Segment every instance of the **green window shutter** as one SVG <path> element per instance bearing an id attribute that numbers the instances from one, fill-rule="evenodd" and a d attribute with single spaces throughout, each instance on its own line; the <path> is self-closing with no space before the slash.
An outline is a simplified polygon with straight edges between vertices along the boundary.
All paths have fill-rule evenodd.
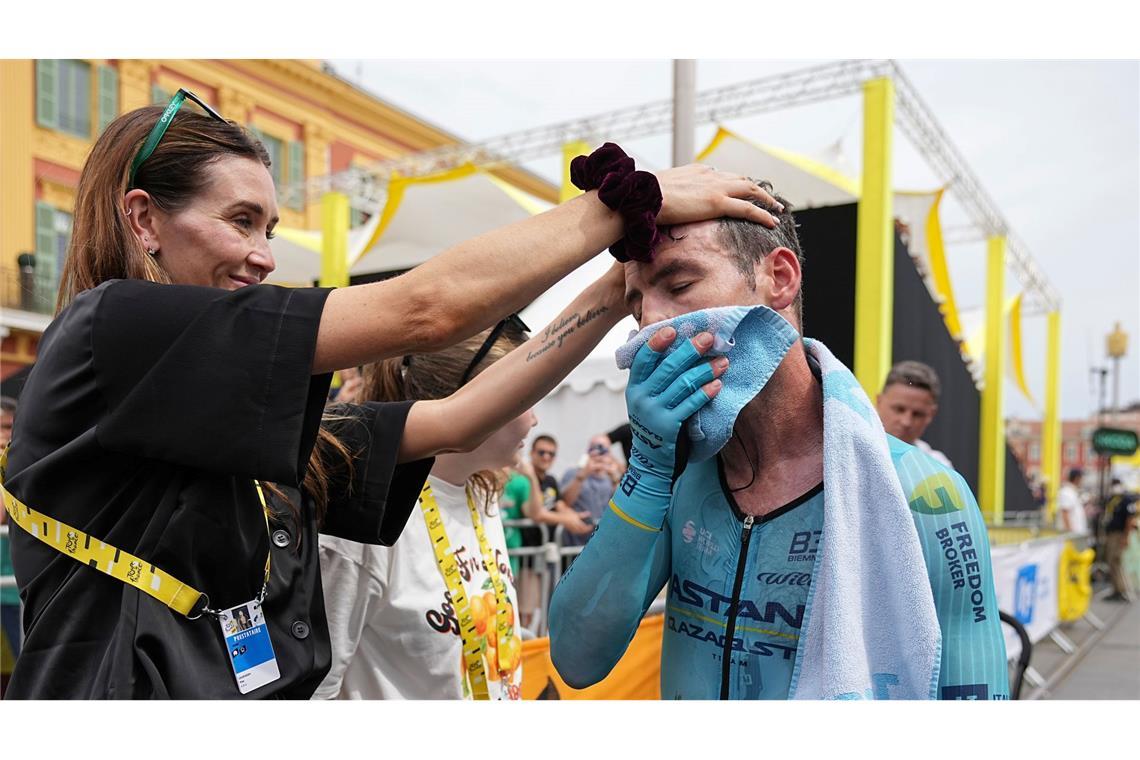
<path id="1" fill-rule="evenodd" d="M 167 105 L 173 94 L 167 92 L 160 86 L 156 84 L 151 84 L 151 104 Z"/>
<path id="2" fill-rule="evenodd" d="M 55 300 L 55 289 L 58 282 L 57 249 L 55 226 L 55 210 L 53 206 L 42 202 L 35 202 L 36 245 L 35 264 L 35 288 L 34 297 L 36 310 L 42 313 L 53 312 Z"/>
<path id="3" fill-rule="evenodd" d="M 270 165 L 269 170 L 274 182 L 275 186 L 279 187 L 286 180 L 286 176 L 283 172 L 283 164 L 286 160 L 285 142 L 252 126 L 246 127 L 261 143 L 265 147 L 270 159 Z"/>
<path id="4" fill-rule="evenodd" d="M 98 76 L 99 95 L 98 93 L 99 117 L 98 130 L 100 134 L 112 120 L 118 115 L 119 106 L 118 70 L 110 66 L 100 66 Z"/>
<path id="5" fill-rule="evenodd" d="M 289 141 L 288 146 L 288 182 L 291 186 L 304 180 L 304 144 L 300 141 Z M 295 192 L 291 193 L 290 206 L 296 210 L 303 210 L 305 206 L 305 196 L 303 191 Z"/>
<path id="6" fill-rule="evenodd" d="M 53 59 L 42 59 L 36 61 L 36 102 L 37 122 L 40 126 L 54 129 L 58 127 L 58 61 Z"/>
<path id="7" fill-rule="evenodd" d="M 70 131 L 80 137 L 90 139 L 92 134 L 91 122 L 92 112 L 92 95 L 91 66 L 84 61 L 70 60 L 66 63 L 70 71 L 70 90 L 63 93 L 63 97 L 68 98 L 69 108 L 61 111 L 61 117 L 70 109 Z"/>

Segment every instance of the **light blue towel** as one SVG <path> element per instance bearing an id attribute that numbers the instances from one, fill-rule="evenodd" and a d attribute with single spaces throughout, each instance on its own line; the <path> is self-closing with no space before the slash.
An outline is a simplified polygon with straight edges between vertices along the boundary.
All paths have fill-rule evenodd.
<path id="1" fill-rule="evenodd" d="M 723 386 L 720 392 L 687 423 L 687 431 L 692 444 L 689 460 L 695 462 L 705 461 L 716 455 L 728 442 L 738 414 L 762 389 L 799 336 L 794 327 L 775 311 L 763 305 L 718 307 L 693 312 L 652 324 L 635 333 L 615 352 L 619 369 L 629 368 L 637 351 L 656 332 L 667 325 L 676 329 L 679 337 L 686 340 L 701 332 L 711 332 L 715 343 L 706 356 L 726 355 L 730 361 L 729 369 L 722 378 Z M 667 354 L 683 344 L 683 340 L 675 340 Z"/>
<path id="2" fill-rule="evenodd" d="M 806 351 L 818 360 L 823 378 L 825 514 L 789 695 L 793 699 L 936 699 L 941 655 L 941 633 L 917 531 L 892 460 L 883 427 L 869 400 L 854 376 L 821 342 L 804 339 Z M 895 572 L 882 573 L 886 556 Z"/>

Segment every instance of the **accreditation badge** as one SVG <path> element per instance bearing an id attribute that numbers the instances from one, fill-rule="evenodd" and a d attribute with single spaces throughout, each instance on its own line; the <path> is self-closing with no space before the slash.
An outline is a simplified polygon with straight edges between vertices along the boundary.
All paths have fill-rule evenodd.
<path id="1" fill-rule="evenodd" d="M 255 600 L 221 612 L 218 617 L 240 693 L 244 694 L 279 679 L 280 673 L 260 603 Z"/>

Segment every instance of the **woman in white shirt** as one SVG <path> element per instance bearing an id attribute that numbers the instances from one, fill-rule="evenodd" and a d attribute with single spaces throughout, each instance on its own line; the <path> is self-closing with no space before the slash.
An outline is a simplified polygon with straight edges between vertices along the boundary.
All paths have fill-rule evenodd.
<path id="1" fill-rule="evenodd" d="M 370 699 L 519 699 L 522 679 L 520 628 L 515 591 L 498 504 L 501 468 L 517 463 L 525 437 L 538 420 L 529 409 L 470 452 L 439 455 L 433 464 L 428 482 L 398 541 L 391 547 L 361 544 L 322 534 L 320 541 L 320 559 L 333 659 L 331 670 L 315 693 L 315 698 Z M 365 368 L 362 399 L 378 401 L 424 400 L 446 397 L 492 363 L 526 341 L 525 326 L 513 316 L 493 328 L 446 350 L 388 360 Z M 447 568 L 452 569 L 450 585 L 444 578 Z"/>

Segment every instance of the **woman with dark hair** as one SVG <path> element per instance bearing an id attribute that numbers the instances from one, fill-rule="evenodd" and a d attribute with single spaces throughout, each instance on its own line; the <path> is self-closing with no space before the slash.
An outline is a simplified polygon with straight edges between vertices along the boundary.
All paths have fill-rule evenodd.
<path id="1" fill-rule="evenodd" d="M 433 351 L 464 339 L 511 313 L 623 235 L 624 216 L 594 191 L 543 214 L 457 245 L 397 279 L 333 290 L 259 285 L 275 266 L 268 242 L 278 217 L 267 152 L 248 132 L 181 89 L 167 108 L 140 108 L 114 119 L 95 144 L 80 176 L 71 242 L 62 277 L 57 317 L 46 330 L 21 400 L 3 481 L 15 573 L 25 606 L 25 642 L 7 695 L 28 698 L 136 698 L 309 697 L 329 667 L 328 642 L 316 555 L 316 531 L 389 546 L 399 536 L 437 452 L 470 449 L 539 400 L 625 312 L 620 267 L 586 290 L 562 316 L 575 329 L 545 334 L 453 395 L 433 401 L 337 406 L 335 415 L 321 419 L 332 371 L 411 353 Z M 661 172 L 661 224 L 739 213 L 770 221 L 746 199 L 764 194 L 750 182 L 698 166 Z M 265 625 L 243 632 L 257 639 L 228 648 L 223 622 L 244 604 L 264 615 Z M 207 112 L 180 107 L 188 97 Z"/>

